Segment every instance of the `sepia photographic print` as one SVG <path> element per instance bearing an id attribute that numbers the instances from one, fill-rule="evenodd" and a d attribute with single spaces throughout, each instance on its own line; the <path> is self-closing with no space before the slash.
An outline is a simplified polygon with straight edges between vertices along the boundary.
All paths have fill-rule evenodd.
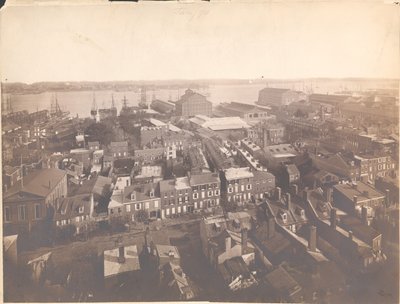
<path id="1" fill-rule="evenodd" d="M 393 1 L 302 1 L 292 0 L 202 1 L 8 0 L 0 10 L 0 34 L 2 186 L 2 297 L 4 302 L 182 302 L 335 303 L 399 303 L 399 68 L 400 6 Z"/>

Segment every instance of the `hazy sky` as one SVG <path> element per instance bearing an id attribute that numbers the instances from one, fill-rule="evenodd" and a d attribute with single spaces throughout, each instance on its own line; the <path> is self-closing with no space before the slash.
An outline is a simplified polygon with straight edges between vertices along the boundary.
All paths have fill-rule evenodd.
<path id="1" fill-rule="evenodd" d="M 310 2 L 283 1 L 258 3 L 180 3 L 169 2 L 109 3 L 87 6 L 23 6 L 2 8 L 0 23 L 1 81 L 13 82 L 101 80 L 129 80 L 221 78 L 262 78 L 335 77 L 399 77 L 399 8 L 379 1 L 359 2 L 344 1 L 336 2 Z"/>

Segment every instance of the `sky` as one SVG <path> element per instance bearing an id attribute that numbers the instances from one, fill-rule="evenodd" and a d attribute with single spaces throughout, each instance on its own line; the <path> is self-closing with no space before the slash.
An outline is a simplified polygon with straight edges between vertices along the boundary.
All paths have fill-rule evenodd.
<path id="1" fill-rule="evenodd" d="M 0 17 L 0 62 L 2 82 L 74 81 L 92 81 L 237 78 L 244 79 L 273 78 L 344 77 L 399 78 L 399 7 L 377 1 L 354 2 L 350 1 L 290 1 L 210 3 L 144 2 L 134 3 L 100 2 L 90 5 L 71 5 L 49 6 L 49 1 L 41 5 L 27 5 L 25 1 L 13 1 L 23 5 L 3 7 Z"/>

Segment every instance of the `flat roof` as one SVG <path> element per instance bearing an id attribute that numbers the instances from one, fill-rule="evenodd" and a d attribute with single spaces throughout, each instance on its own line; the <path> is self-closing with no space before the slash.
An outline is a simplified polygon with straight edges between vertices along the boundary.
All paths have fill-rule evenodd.
<path id="1" fill-rule="evenodd" d="M 357 196 L 358 200 L 358 201 L 362 201 L 372 199 L 381 198 L 385 197 L 383 196 L 385 195 L 378 191 L 374 188 L 362 182 L 357 182 L 357 185 L 347 184 L 338 184 L 334 186 L 335 189 L 340 192 L 344 195 L 350 200 L 353 200 L 353 196 Z"/>
<path id="2" fill-rule="evenodd" d="M 105 278 L 117 275 L 122 273 L 134 271 L 139 270 L 140 268 L 138 253 L 136 244 L 131 246 L 123 247 L 124 249 L 125 263 L 119 263 L 118 260 L 119 252 L 119 248 L 112 249 L 110 250 L 104 251 L 104 276 Z"/>
<path id="3" fill-rule="evenodd" d="M 254 174 L 251 172 L 249 167 L 246 167 L 242 168 L 230 168 L 225 170 L 225 176 L 227 180 L 241 179 L 246 178 L 250 178 L 254 177 Z"/>

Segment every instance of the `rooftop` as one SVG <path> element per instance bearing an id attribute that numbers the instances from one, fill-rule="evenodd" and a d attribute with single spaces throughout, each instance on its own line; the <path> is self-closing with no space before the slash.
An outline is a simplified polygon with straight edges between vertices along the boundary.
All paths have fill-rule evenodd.
<path id="1" fill-rule="evenodd" d="M 278 268 L 272 271 L 265 276 L 265 281 L 269 284 L 277 291 L 281 294 L 290 296 L 296 293 L 301 290 L 301 288 L 297 282 L 292 278 L 288 272 L 281 267 L 278 267 Z"/>
<path id="2" fill-rule="evenodd" d="M 152 125 L 157 126 L 165 126 L 167 125 L 163 122 L 159 120 L 152 118 L 151 118 L 148 120 Z"/>
<path id="3" fill-rule="evenodd" d="M 138 254 L 138 250 L 136 245 L 131 245 L 133 246 L 123 247 L 125 259 L 124 263 L 118 263 L 119 252 L 119 248 L 112 249 L 110 250 L 104 251 L 104 277 L 106 278 L 114 276 L 123 273 L 135 271 L 140 269 L 139 259 Z"/>
<path id="4" fill-rule="evenodd" d="M 33 194 L 37 196 L 44 197 L 50 194 L 53 190 L 64 177 L 66 175 L 66 171 L 61 170 L 53 168 L 48 169 L 44 169 L 36 170 L 32 172 L 23 178 L 23 189 L 20 183 L 10 188 L 8 192 L 4 194 L 4 199 L 19 192 L 20 191 Z"/>
<path id="5" fill-rule="evenodd" d="M 190 188 L 189 179 L 188 177 L 178 177 L 175 182 L 175 186 L 177 190 L 187 189 Z"/>
<path id="6" fill-rule="evenodd" d="M 218 173 L 203 173 L 201 174 L 191 175 L 190 178 L 190 185 L 192 186 L 208 184 L 213 183 L 219 183 L 220 181 L 220 179 Z"/>
<path id="7" fill-rule="evenodd" d="M 135 179 L 139 178 L 154 177 L 158 177 L 162 176 L 162 167 L 160 166 L 143 166 L 141 169 L 141 173 L 133 178 L 135 178 Z"/>
<path id="8" fill-rule="evenodd" d="M 384 194 L 381 193 L 371 186 L 368 185 L 362 182 L 357 182 L 357 184 L 352 184 L 348 183 L 340 184 L 335 185 L 334 188 L 335 189 L 340 192 L 344 195 L 350 200 L 353 200 L 354 196 L 357 196 L 357 201 L 361 201 L 379 198 L 383 198 Z"/>
<path id="9" fill-rule="evenodd" d="M 225 176 L 227 180 L 232 180 L 249 178 L 253 178 L 254 176 L 255 175 L 251 172 L 249 167 L 246 167 L 242 168 L 230 168 L 225 170 Z"/>

